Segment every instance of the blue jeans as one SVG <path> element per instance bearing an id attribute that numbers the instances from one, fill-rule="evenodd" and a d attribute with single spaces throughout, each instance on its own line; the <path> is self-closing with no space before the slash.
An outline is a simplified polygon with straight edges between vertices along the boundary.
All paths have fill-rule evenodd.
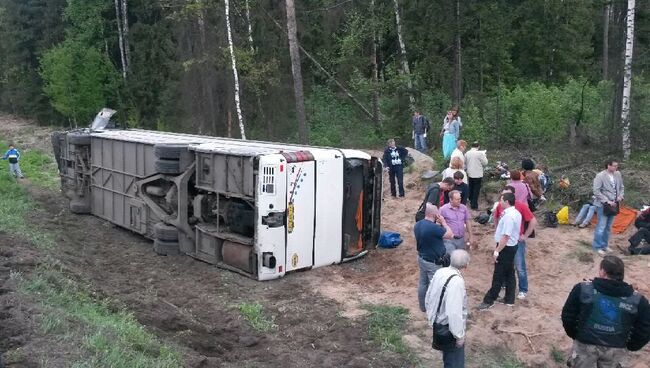
<path id="1" fill-rule="evenodd" d="M 519 285 L 519 291 L 527 293 L 528 289 L 527 271 L 525 258 L 526 256 L 526 245 L 525 241 L 519 241 L 518 243 L 514 261 L 518 279 Z"/>
<path id="2" fill-rule="evenodd" d="M 415 134 L 414 141 L 415 149 L 423 153 L 426 153 L 427 149 L 426 138 L 423 134 Z"/>
<path id="3" fill-rule="evenodd" d="M 614 220 L 615 216 L 608 216 L 604 215 L 603 210 L 603 206 L 598 206 L 600 207 L 596 207 L 596 212 L 598 220 L 594 233 L 594 237 L 592 245 L 593 250 L 596 251 L 607 248 L 612 224 Z"/>
<path id="4" fill-rule="evenodd" d="M 593 205 L 588 203 L 584 205 L 583 205 L 577 217 L 576 218 L 574 223 L 577 224 L 588 225 L 590 222 L 597 208 Z"/>
<path id="5" fill-rule="evenodd" d="M 442 350 L 443 358 L 444 368 L 464 368 L 465 362 L 464 345 L 460 348 L 456 347 L 448 350 Z"/>
<path id="6" fill-rule="evenodd" d="M 420 308 L 422 312 L 426 312 L 425 303 L 425 299 L 427 291 L 429 284 L 435 272 L 442 267 L 434 263 L 426 261 L 422 257 L 418 256 L 418 262 L 420 273 L 418 288 L 418 299 Z"/>

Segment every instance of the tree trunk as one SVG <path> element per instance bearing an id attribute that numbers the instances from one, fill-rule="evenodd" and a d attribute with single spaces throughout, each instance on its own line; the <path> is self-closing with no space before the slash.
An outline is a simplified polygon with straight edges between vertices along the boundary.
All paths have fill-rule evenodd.
<path id="1" fill-rule="evenodd" d="M 266 135 L 268 140 L 272 140 L 273 135 L 273 131 L 271 121 L 266 119 L 261 99 L 261 93 L 257 87 L 255 92 L 258 111 L 260 120 L 265 124 L 266 131 Z M 252 28 L 252 23 L 250 15 L 250 10 L 249 1 L 245 0 L 246 21 L 247 21 L 248 36 L 250 47 L 251 54 L 254 56 L 256 52 L 254 45 L 253 35 Z"/>
<path id="2" fill-rule="evenodd" d="M 460 107 L 460 104 L 462 96 L 462 85 L 461 54 L 460 19 L 460 0 L 456 0 L 456 8 L 455 15 L 456 25 L 454 45 L 454 64 L 453 99 L 456 106 Z"/>
<path id="3" fill-rule="evenodd" d="M 632 78 L 632 68 L 633 50 L 634 32 L 635 0 L 628 0 L 626 42 L 625 52 L 624 71 L 623 93 L 621 114 L 622 132 L 622 142 L 623 156 L 624 160 L 628 160 L 631 152 L 630 131 L 630 101 Z"/>
<path id="4" fill-rule="evenodd" d="M 609 35 L 610 12 L 611 6 L 611 0 L 606 0 L 604 4 L 603 17 L 603 43 L 602 66 L 602 80 L 608 80 L 609 48 L 609 41 L 608 43 Z"/>
<path id="5" fill-rule="evenodd" d="M 371 0 L 372 28 L 373 26 L 372 53 L 371 57 L 372 71 L 373 93 L 372 107 L 373 111 L 373 119 L 376 130 L 377 129 L 378 131 L 381 125 L 379 110 L 379 90 L 378 67 L 378 60 L 377 27 L 376 19 L 375 14 L 375 0 Z"/>
<path id="6" fill-rule="evenodd" d="M 411 111 L 414 111 L 416 109 L 415 104 L 415 98 L 413 94 L 413 83 L 412 83 L 410 70 L 408 62 L 406 49 L 402 34 L 401 24 L 401 20 L 399 12 L 399 7 L 398 0 L 394 0 L 394 7 L 396 22 L 397 31 L 400 48 L 402 59 L 402 66 L 403 72 L 407 79 L 407 85 L 409 92 L 409 98 Z"/>
<path id="7" fill-rule="evenodd" d="M 117 26 L 118 30 L 118 40 L 120 55 L 123 79 L 127 80 L 126 79 L 127 75 L 127 65 L 125 53 L 124 40 L 124 35 L 122 25 L 121 17 L 119 0 L 114 1 L 115 6 Z"/>
<path id="8" fill-rule="evenodd" d="M 300 54 L 298 43 L 297 30 L 297 24 L 296 20 L 294 0 L 285 0 L 287 19 L 287 29 L 290 55 L 291 59 L 293 80 L 294 80 L 294 89 L 296 108 L 296 113 L 298 121 L 298 130 L 300 143 L 305 144 L 309 143 L 304 101 L 303 82 L 301 73 Z"/>
<path id="9" fill-rule="evenodd" d="M 238 119 L 239 126 L 240 130 L 241 138 L 245 140 L 246 138 L 245 131 L 244 118 L 242 112 L 240 100 L 240 93 L 239 80 L 236 62 L 236 55 L 235 57 L 229 14 L 229 8 L 230 0 L 225 0 L 225 14 L 228 40 L 234 79 L 235 102 Z"/>
<path id="10" fill-rule="evenodd" d="M 127 73 L 129 68 L 130 62 L 129 39 L 129 33 L 128 10 L 128 0 L 122 0 L 122 18 L 123 22 L 124 52 L 124 56 L 126 63 Z"/>

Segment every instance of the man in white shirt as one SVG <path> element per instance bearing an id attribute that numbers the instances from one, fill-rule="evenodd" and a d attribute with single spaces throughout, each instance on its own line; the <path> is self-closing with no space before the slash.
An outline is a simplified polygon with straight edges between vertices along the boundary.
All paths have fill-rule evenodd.
<path id="1" fill-rule="evenodd" d="M 427 316 L 430 327 L 435 323 L 449 325 L 449 330 L 456 340 L 456 346 L 442 351 L 444 368 L 464 368 L 464 348 L 468 311 L 466 289 L 461 273 L 469 264 L 470 256 L 465 250 L 454 250 L 451 254 L 451 261 L 450 266 L 439 269 L 435 274 L 429 285 L 425 301 Z M 440 298 L 444 285 L 449 280 L 442 299 Z M 438 311 L 438 304 L 441 305 Z"/>
<path id="2" fill-rule="evenodd" d="M 486 151 L 482 150 L 479 150 L 479 142 L 475 141 L 472 145 L 472 147 L 465 155 L 465 161 L 466 171 L 468 178 L 470 207 L 474 210 L 478 210 L 478 201 L 484 173 L 484 166 L 488 165 L 488 160 L 486 156 Z"/>
<path id="3" fill-rule="evenodd" d="M 505 298 L 500 302 L 508 306 L 514 306 L 516 287 L 514 261 L 519 240 L 522 217 L 521 213 L 515 209 L 515 197 L 513 193 L 503 193 L 500 199 L 501 206 L 505 209 L 499 221 L 495 232 L 494 239 L 497 244 L 493 254 L 495 265 L 492 282 L 492 286 L 485 296 L 482 303 L 478 307 L 479 310 L 486 310 L 492 307 L 499 294 L 502 285 L 505 284 L 506 288 Z"/>
<path id="4" fill-rule="evenodd" d="M 452 152 L 451 156 L 450 157 L 450 164 L 454 157 L 459 157 L 463 164 L 462 170 L 463 169 L 465 168 L 465 156 L 464 152 L 466 151 L 467 146 L 467 142 L 463 140 L 458 140 L 456 146 L 456 147 Z"/>

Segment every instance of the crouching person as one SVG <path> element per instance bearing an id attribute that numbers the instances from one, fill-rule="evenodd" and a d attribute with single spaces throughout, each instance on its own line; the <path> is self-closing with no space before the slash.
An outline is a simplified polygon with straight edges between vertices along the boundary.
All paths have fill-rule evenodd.
<path id="1" fill-rule="evenodd" d="M 464 250 L 454 250 L 451 254 L 450 266 L 439 269 L 434 275 L 426 294 L 426 309 L 428 321 L 434 332 L 439 331 L 439 326 L 447 326 L 447 339 L 451 341 L 447 346 L 437 347 L 442 351 L 444 368 L 463 368 L 465 363 L 465 355 L 464 351 L 467 315 L 468 317 L 467 298 L 465 284 L 461 272 L 468 266 L 470 259 L 469 253 Z"/>
<path id="2" fill-rule="evenodd" d="M 627 350 L 634 351 L 642 349 L 650 339 L 650 306 L 647 299 L 633 289 L 631 285 L 624 282 L 624 263 L 620 258 L 608 255 L 600 262 L 599 275 L 593 281 L 580 283 L 574 286 L 567 299 L 562 311 L 562 322 L 567 335 L 574 340 L 572 352 L 567 365 L 574 368 L 614 368 L 619 366 Z"/>

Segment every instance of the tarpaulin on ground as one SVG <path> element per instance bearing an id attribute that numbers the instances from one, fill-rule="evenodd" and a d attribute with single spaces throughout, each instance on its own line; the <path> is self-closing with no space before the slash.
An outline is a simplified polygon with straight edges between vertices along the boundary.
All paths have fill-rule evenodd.
<path id="1" fill-rule="evenodd" d="M 626 231 L 630 224 L 634 223 L 638 212 L 634 209 L 620 204 L 620 209 L 618 214 L 616 216 L 612 225 L 612 232 L 615 234 L 620 234 Z M 595 213 L 591 223 L 595 226 L 597 223 L 597 215 Z"/>

